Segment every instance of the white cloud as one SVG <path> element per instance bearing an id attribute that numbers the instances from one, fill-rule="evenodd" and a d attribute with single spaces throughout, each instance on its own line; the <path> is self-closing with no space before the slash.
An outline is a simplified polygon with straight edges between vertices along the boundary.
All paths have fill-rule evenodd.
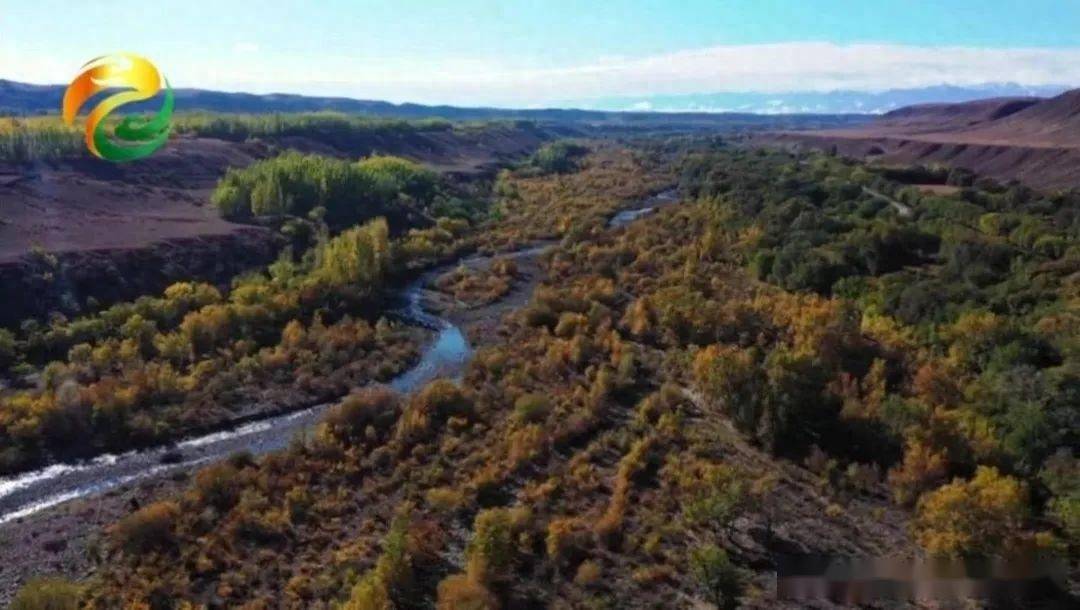
<path id="1" fill-rule="evenodd" d="M 547 93 L 556 88 L 577 97 L 613 95 L 678 94 L 750 91 L 772 93 L 845 89 L 868 91 L 949 84 L 960 86 L 997 82 L 1011 82 L 1027 86 L 1058 84 L 1080 84 L 1080 49 L 998 49 L 963 47 L 920 47 L 884 44 L 787 43 L 712 47 L 638 59 L 604 62 L 558 69 L 499 74 L 492 88 Z"/>
<path id="2" fill-rule="evenodd" d="M 719 46 L 637 58 L 609 57 L 586 63 L 553 67 L 513 64 L 489 58 L 397 58 L 322 56 L 317 58 L 275 55 L 247 42 L 237 42 L 229 62 L 218 58 L 165 54 L 151 57 L 176 86 L 264 92 L 288 92 L 408 101 L 466 104 L 536 105 L 570 99 L 727 92 L 775 93 L 845 89 L 867 91 L 948 84 L 960 86 L 1007 82 L 1026 86 L 1080 84 L 1080 48 L 1021 48 L 937 47 L 870 43 L 844 45 L 814 42 Z M 82 57 L 68 62 L 21 57 L 0 45 L 0 77 L 39 82 L 64 82 L 69 76 L 56 65 L 81 65 Z"/>

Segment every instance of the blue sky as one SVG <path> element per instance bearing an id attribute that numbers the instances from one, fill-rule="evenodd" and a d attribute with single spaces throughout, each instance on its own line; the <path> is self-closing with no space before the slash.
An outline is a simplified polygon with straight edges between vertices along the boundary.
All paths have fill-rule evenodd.
<path id="1" fill-rule="evenodd" d="M 90 57 L 121 50 L 143 54 L 155 61 L 175 85 L 261 92 L 280 91 L 430 102 L 530 105 L 558 100 L 627 95 L 708 93 L 714 91 L 776 91 L 844 89 L 879 90 L 892 85 L 969 84 L 1010 80 L 1027 84 L 1080 84 L 1080 3 L 1069 0 L 947 0 L 908 2 L 893 0 L 630 0 L 609 2 L 482 0 L 374 2 L 363 0 L 229 2 L 225 0 L 100 0 L 96 2 L 0 0 L 0 77 L 37 82 L 64 82 Z"/>

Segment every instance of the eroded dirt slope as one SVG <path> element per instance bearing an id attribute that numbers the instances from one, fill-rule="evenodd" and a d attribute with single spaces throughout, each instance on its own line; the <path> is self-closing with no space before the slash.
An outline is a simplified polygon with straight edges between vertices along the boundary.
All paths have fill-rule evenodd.
<path id="1" fill-rule="evenodd" d="M 1061 189 L 1080 187 L 1080 89 L 1049 99 L 1025 98 L 1002 98 L 955 104 L 934 104 L 908 107 L 887 114 L 869 125 L 854 129 L 795 132 L 776 132 L 755 138 L 756 143 L 833 151 L 843 155 L 866 159 L 874 159 L 887 164 L 936 164 L 967 169 L 1002 181 L 1016 180 L 1034 188 Z"/>

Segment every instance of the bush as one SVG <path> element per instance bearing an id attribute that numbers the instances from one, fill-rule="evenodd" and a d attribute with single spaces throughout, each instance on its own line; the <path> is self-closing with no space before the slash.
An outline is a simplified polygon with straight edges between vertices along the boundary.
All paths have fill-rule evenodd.
<path id="1" fill-rule="evenodd" d="M 535 303 L 524 308 L 524 319 L 529 326 L 536 327 L 545 326 L 552 327 L 558 322 L 558 316 L 548 305 L 541 303 Z"/>
<path id="2" fill-rule="evenodd" d="M 751 484 L 745 475 L 727 464 L 697 460 L 674 467 L 676 482 L 684 495 L 683 506 L 686 517 L 691 524 L 704 524 L 715 530 L 730 531 L 736 519 L 750 508 L 751 498 L 750 490 Z"/>
<path id="3" fill-rule="evenodd" d="M 460 386 L 453 382 L 445 379 L 439 379 L 428 384 L 420 393 L 411 406 L 431 415 L 439 422 L 444 422 L 451 417 L 471 417 L 473 413 L 473 403 Z"/>
<path id="4" fill-rule="evenodd" d="M 586 147 L 568 142 L 561 141 L 543 145 L 531 158 L 529 163 L 543 173 L 566 173 L 576 170 L 578 166 L 577 160 L 589 152 Z"/>
<path id="5" fill-rule="evenodd" d="M 427 503 L 435 509 L 442 512 L 452 512 L 461 509 L 467 501 L 464 493 L 460 490 L 448 487 L 432 488 L 426 494 Z"/>
<path id="6" fill-rule="evenodd" d="M 411 399 L 399 423 L 398 433 L 401 438 L 416 440 L 425 436 L 432 431 L 434 425 L 443 424 L 452 417 L 470 419 L 473 414 L 473 401 L 455 382 L 444 379 L 439 379 L 430 383 Z"/>
<path id="7" fill-rule="evenodd" d="M 242 493 L 238 502 L 230 514 L 230 520 L 225 530 L 234 540 L 245 540 L 260 545 L 271 545 L 282 541 L 292 525 L 290 518 L 291 509 L 287 505 L 283 507 L 274 506 L 262 492 L 253 488 L 248 488 Z M 292 506 L 303 511 L 302 504 Z"/>
<path id="8" fill-rule="evenodd" d="M 439 583 L 437 590 L 437 610 L 499 610 L 500 606 L 498 600 L 487 587 L 465 575 L 461 574 L 448 577 Z"/>
<path id="9" fill-rule="evenodd" d="M 646 437 L 635 442 L 631 449 L 620 461 L 616 475 L 611 500 L 605 513 L 592 527 L 599 538 L 611 541 L 615 540 L 621 528 L 630 500 L 630 494 L 634 478 L 647 468 L 654 459 L 653 449 L 656 444 L 654 438 Z"/>
<path id="10" fill-rule="evenodd" d="M 351 591 L 349 600 L 342 606 L 342 610 L 389 610 L 395 607 L 389 595 L 389 591 L 385 587 L 371 571 L 369 574 L 360 580 Z"/>
<path id="11" fill-rule="evenodd" d="M 722 609 L 732 609 L 738 607 L 738 599 L 742 589 L 742 578 L 738 570 L 731 562 L 726 552 L 713 544 L 693 550 L 690 560 L 691 571 L 711 603 Z"/>
<path id="12" fill-rule="evenodd" d="M 574 582 L 580 586 L 590 586 L 599 582 L 602 576 L 602 571 L 598 563 L 594 561 L 588 560 L 583 562 L 579 565 L 575 575 Z"/>
<path id="13" fill-rule="evenodd" d="M 350 445 L 360 445 L 368 441 L 383 438 L 396 422 L 401 409 L 399 395 L 390 388 L 383 386 L 368 386 L 347 396 L 323 417 L 323 426 L 326 434 L 338 441 Z"/>
<path id="14" fill-rule="evenodd" d="M 159 502 L 147 506 L 124 518 L 114 526 L 111 533 L 115 545 L 128 553 L 139 554 L 167 549 L 174 543 L 175 526 L 180 514 L 180 507 L 172 502 Z"/>
<path id="15" fill-rule="evenodd" d="M 549 524 L 546 540 L 546 549 L 550 558 L 557 563 L 565 562 L 570 563 L 576 562 L 584 553 L 589 544 L 591 537 L 590 527 L 580 518 L 567 517 L 552 520 Z"/>
<path id="16" fill-rule="evenodd" d="M 80 586 L 60 578 L 39 578 L 30 579 L 18 592 L 12 600 L 10 610 L 75 610 L 79 608 L 82 591 Z"/>
<path id="17" fill-rule="evenodd" d="M 232 508 L 239 499 L 241 488 L 238 469 L 227 462 L 218 462 L 201 470 L 195 475 L 193 488 L 202 504 L 212 506 L 220 511 L 226 511 Z"/>
<path id="18" fill-rule="evenodd" d="M 538 423 L 545 420 L 550 410 L 550 405 L 547 397 L 540 394 L 533 393 L 520 396 L 515 402 L 514 409 L 515 418 L 521 423 Z"/>
<path id="19" fill-rule="evenodd" d="M 472 538 L 469 543 L 467 550 L 469 562 L 469 575 L 479 581 L 485 581 L 508 574 L 516 559 L 518 551 L 518 538 L 530 523 L 531 515 L 528 509 L 496 508 L 481 511 L 475 518 Z"/>

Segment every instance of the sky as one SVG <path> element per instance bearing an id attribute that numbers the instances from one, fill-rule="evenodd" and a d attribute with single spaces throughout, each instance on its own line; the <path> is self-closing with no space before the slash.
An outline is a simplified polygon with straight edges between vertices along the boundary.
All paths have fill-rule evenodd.
<path id="1" fill-rule="evenodd" d="M 0 0 L 0 78 L 39 83 L 67 83 L 87 59 L 122 50 L 150 57 L 174 86 L 263 93 L 281 92 L 434 103 L 528 107 L 617 96 L 677 95 L 721 92 L 864 91 L 931 86 L 1012 82 L 1022 85 L 1080 85 L 1080 2 L 1069 0 L 625 0 L 448 1 L 271 0 L 232 2 L 225 0 L 95 0 Z"/>

